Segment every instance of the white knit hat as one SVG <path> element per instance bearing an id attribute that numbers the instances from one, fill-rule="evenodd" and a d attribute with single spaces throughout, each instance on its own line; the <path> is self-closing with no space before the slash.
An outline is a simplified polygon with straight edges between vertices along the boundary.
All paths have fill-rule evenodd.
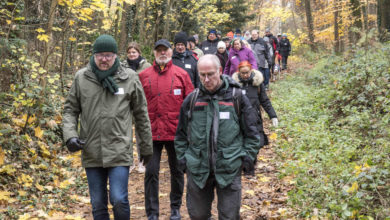
<path id="1" fill-rule="evenodd" d="M 217 46 L 217 50 L 218 48 L 222 48 L 226 49 L 226 45 L 223 41 L 219 41 Z"/>

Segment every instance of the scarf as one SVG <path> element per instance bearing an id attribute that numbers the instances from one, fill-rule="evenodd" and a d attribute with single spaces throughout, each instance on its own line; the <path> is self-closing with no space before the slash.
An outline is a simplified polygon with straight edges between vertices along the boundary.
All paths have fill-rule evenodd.
<path id="1" fill-rule="evenodd" d="M 135 71 L 139 68 L 140 64 L 140 63 L 144 58 L 141 56 L 140 55 L 137 59 L 133 60 L 131 60 L 127 58 L 127 62 L 131 69 Z"/>
<path id="2" fill-rule="evenodd" d="M 119 58 L 117 57 L 112 67 L 109 69 L 105 71 L 101 71 L 97 66 L 94 59 L 94 58 L 93 54 L 90 59 L 90 66 L 91 64 L 92 71 L 96 76 L 97 77 L 99 82 L 102 83 L 103 88 L 107 88 L 112 94 L 116 94 L 114 93 L 118 92 L 118 87 L 113 78 L 113 76 L 117 70 L 120 65 L 119 60 Z"/>

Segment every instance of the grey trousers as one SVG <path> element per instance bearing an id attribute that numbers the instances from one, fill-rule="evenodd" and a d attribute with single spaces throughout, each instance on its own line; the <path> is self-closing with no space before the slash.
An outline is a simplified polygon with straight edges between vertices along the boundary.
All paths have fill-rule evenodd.
<path id="1" fill-rule="evenodd" d="M 187 196 L 186 198 L 189 215 L 192 220 L 205 220 L 210 219 L 211 215 L 211 211 L 212 203 L 214 199 L 214 189 L 216 189 L 218 200 L 217 208 L 218 210 L 218 220 L 240 220 L 241 192 L 241 171 L 229 185 L 224 188 L 220 188 L 217 183 L 214 175 L 210 175 L 203 189 L 199 188 L 193 181 L 190 174 L 187 172 Z"/>

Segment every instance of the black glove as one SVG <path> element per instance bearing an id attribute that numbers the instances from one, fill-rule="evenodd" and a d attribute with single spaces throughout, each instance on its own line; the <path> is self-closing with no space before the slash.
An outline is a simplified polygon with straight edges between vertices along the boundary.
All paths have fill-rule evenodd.
<path id="1" fill-rule="evenodd" d="M 141 155 L 140 157 L 140 161 L 144 163 L 142 164 L 146 167 L 149 162 L 151 161 L 152 157 L 152 155 Z"/>
<path id="2" fill-rule="evenodd" d="M 184 158 L 180 160 L 178 160 L 178 167 L 179 171 L 184 172 L 182 173 L 186 173 L 186 159 Z"/>
<path id="3" fill-rule="evenodd" d="M 66 145 L 69 151 L 71 152 L 75 152 L 81 150 L 82 150 L 83 146 L 85 143 L 85 141 L 78 139 L 80 138 L 74 137 L 67 140 Z"/>
<path id="4" fill-rule="evenodd" d="M 254 163 L 248 156 L 244 156 L 242 161 L 242 165 L 243 169 L 245 175 L 249 175 L 253 176 L 254 174 Z"/>

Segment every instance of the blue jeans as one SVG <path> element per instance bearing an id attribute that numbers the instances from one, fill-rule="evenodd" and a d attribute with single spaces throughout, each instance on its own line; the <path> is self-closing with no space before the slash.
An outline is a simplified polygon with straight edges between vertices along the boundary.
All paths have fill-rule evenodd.
<path id="1" fill-rule="evenodd" d="M 87 176 L 92 207 L 92 212 L 94 220 L 109 220 L 109 215 L 107 206 L 108 202 L 107 193 L 107 180 L 109 180 L 110 188 L 109 194 L 110 202 L 113 207 L 114 216 L 115 220 L 130 220 L 130 210 L 128 196 L 128 190 L 129 168 L 128 166 L 119 166 L 121 167 L 101 168 L 103 167 L 91 168 L 85 168 Z"/>
<path id="2" fill-rule="evenodd" d="M 263 74 L 264 80 L 264 84 L 266 87 L 269 83 L 270 77 L 270 70 L 269 68 L 265 68 L 259 67 L 259 71 Z"/>

